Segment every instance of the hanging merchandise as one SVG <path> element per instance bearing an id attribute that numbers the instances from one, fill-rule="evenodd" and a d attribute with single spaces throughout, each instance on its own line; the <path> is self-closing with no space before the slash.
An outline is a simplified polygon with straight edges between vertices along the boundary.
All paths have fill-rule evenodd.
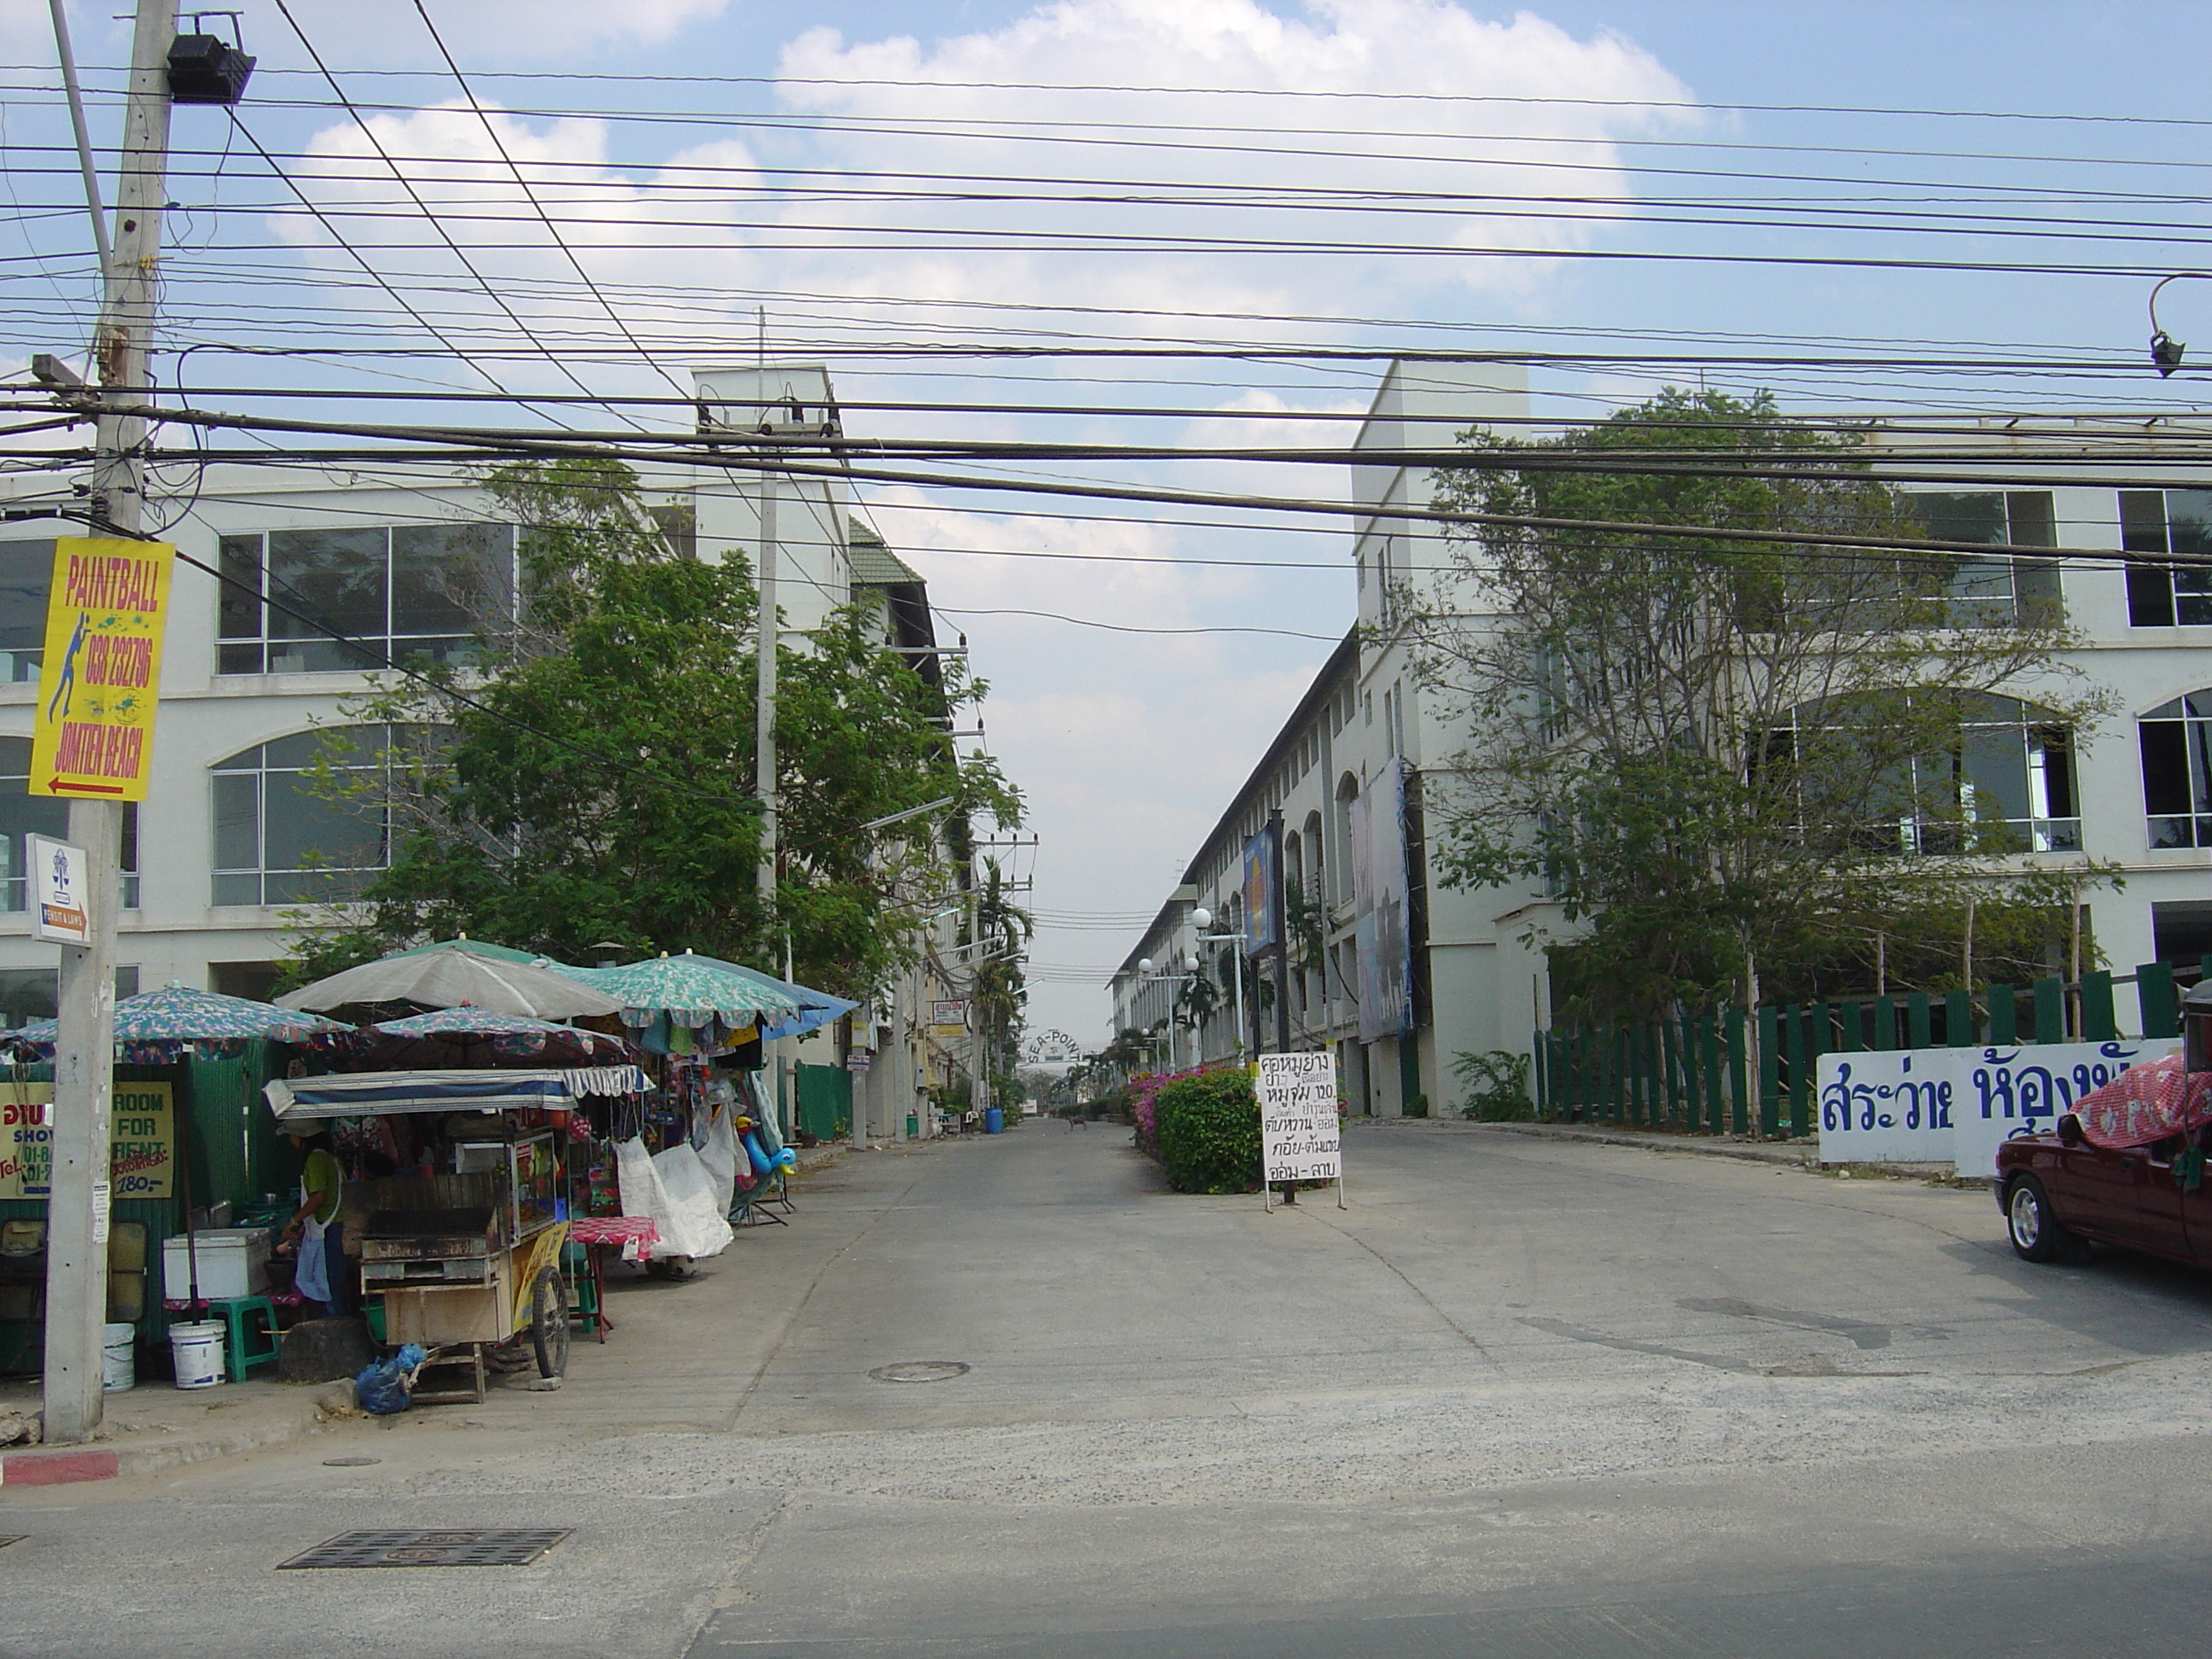
<path id="1" fill-rule="evenodd" d="M 733 1201 L 737 1173 L 740 1160 L 735 1125 L 736 1113 L 732 1105 L 710 1113 L 704 1125 L 703 1144 L 697 1149 L 700 1163 L 708 1177 L 709 1194 L 715 1202 L 718 1212 L 726 1215 Z"/>
<path id="2" fill-rule="evenodd" d="M 670 1257 L 708 1258 L 719 1254 L 733 1237 L 722 1212 L 714 1206 L 705 1170 L 687 1144 L 655 1156 L 648 1153 L 641 1139 L 620 1141 L 616 1146 L 623 1214 L 648 1217 L 655 1222 L 659 1237 L 651 1251 L 655 1261 Z"/>

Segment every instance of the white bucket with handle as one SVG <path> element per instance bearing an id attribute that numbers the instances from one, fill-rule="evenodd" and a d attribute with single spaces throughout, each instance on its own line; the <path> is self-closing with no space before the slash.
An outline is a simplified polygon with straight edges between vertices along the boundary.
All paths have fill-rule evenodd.
<path id="1" fill-rule="evenodd" d="M 223 1344 L 226 1328 L 222 1322 L 179 1323 L 169 1327 L 169 1337 L 177 1388 L 189 1389 L 216 1386 L 224 1381 Z"/>

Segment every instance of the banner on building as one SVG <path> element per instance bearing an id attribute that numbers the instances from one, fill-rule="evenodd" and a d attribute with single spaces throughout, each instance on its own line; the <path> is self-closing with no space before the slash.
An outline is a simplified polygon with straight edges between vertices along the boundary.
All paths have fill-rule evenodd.
<path id="1" fill-rule="evenodd" d="M 1994 1170 L 1996 1149 L 2006 1139 L 2051 1130 L 2076 1099 L 2133 1066 L 2151 1063 L 2180 1049 L 2179 1039 L 2125 1038 L 2104 1042 L 2033 1045 L 1979 1045 L 1964 1048 L 1828 1054 L 1820 1057 L 1815 1074 L 1820 1160 L 1825 1164 L 1872 1162 L 1952 1162 L 1960 1175 L 1988 1176 Z"/>
<path id="2" fill-rule="evenodd" d="M 140 802 L 147 799 L 173 549 L 166 544 L 65 537 L 56 541 L 27 789 L 32 795 Z"/>
<path id="3" fill-rule="evenodd" d="M 1354 944 L 1358 963 L 1360 1041 L 1399 1037 L 1410 1029 L 1412 960 L 1407 906 L 1408 882 L 1404 828 L 1404 778 L 1401 761 L 1393 757 L 1350 805 L 1354 902 Z"/>
<path id="4" fill-rule="evenodd" d="M 165 1199 L 172 1196 L 175 1156 L 173 1089 L 169 1082 L 117 1082 L 112 1088 L 110 1180 L 113 1199 Z M 49 1082 L 0 1081 L 0 1200 L 40 1199 L 50 1194 L 52 1162 L 52 1085 Z"/>
<path id="5" fill-rule="evenodd" d="M 1265 829 L 1245 844 L 1243 854 L 1242 906 L 1243 922 L 1243 950 L 1248 957 L 1273 947 L 1279 935 L 1273 911 L 1273 842 Z"/>
<path id="6" fill-rule="evenodd" d="M 1324 1052 L 1260 1054 L 1255 1086 L 1261 1112 L 1264 1179 L 1267 1182 L 1340 1179 L 1342 1176 L 1336 1061 L 1333 1053 Z"/>

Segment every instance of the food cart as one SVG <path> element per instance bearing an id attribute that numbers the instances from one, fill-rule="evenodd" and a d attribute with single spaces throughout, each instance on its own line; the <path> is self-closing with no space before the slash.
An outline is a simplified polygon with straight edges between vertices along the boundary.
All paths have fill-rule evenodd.
<path id="1" fill-rule="evenodd" d="M 561 1158 L 566 1116 L 586 1088 L 605 1086 L 611 1067 L 587 1071 L 517 1070 L 352 1073 L 271 1082 L 265 1091 L 279 1122 L 401 1115 L 428 1121 L 422 1144 L 436 1148 L 436 1166 L 366 1182 L 368 1216 L 361 1234 L 363 1294 L 383 1297 L 386 1340 L 431 1349 L 433 1366 L 460 1368 L 462 1382 L 441 1381 L 415 1393 L 417 1401 L 483 1399 L 489 1350 L 526 1340 L 541 1377 L 558 1377 L 565 1371 L 570 1343 L 569 1296 L 562 1266 L 569 1216 Z"/>

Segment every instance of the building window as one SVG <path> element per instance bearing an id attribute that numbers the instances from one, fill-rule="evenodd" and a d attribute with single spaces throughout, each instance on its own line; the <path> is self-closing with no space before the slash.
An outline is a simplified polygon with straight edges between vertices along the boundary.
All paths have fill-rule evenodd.
<path id="1" fill-rule="evenodd" d="M 0 1029 L 15 1030 L 40 1020 L 54 1018 L 58 1012 L 58 970 L 51 968 L 0 969 Z M 115 994 L 118 1000 L 139 994 L 140 969 L 136 964 L 115 967 Z"/>
<path id="2" fill-rule="evenodd" d="M 1953 620 L 1960 626 L 1975 627 L 2049 624 L 2061 618 L 2061 583 L 2056 560 L 1960 556 L 1952 565 L 1948 580 Z M 2053 498 L 2050 491 L 1989 491 L 1985 492 L 1914 492 L 1909 498 L 1932 539 L 2045 547 L 2057 547 Z"/>
<path id="3" fill-rule="evenodd" d="M 301 732 L 241 751 L 212 767 L 214 865 L 212 902 L 250 906 L 342 901 L 356 896 L 388 862 L 387 789 L 370 788 L 362 800 L 331 800 L 318 790 L 316 773 L 326 769 L 342 781 L 374 785 L 390 771 L 396 728 L 378 725 L 324 728 Z"/>
<path id="4" fill-rule="evenodd" d="M 2152 848 L 2212 848 L 2212 690 L 2203 690 L 2179 698 L 2151 711 L 2139 719 L 2138 732 L 2148 843 Z"/>
<path id="5" fill-rule="evenodd" d="M 2196 490 L 2124 490 L 2118 492 L 2124 550 L 2160 559 L 2187 556 L 2203 559 L 2212 555 L 2212 492 Z M 2127 567 L 2127 591 L 2130 626 L 2212 625 L 2212 564 L 2176 565 L 2130 561 Z"/>
<path id="6" fill-rule="evenodd" d="M 0 840 L 5 842 L 5 876 L 0 883 L 0 913 L 16 914 L 27 910 L 27 858 L 26 836 L 34 834 L 58 840 L 67 840 L 69 801 L 60 799 L 28 793 L 31 740 L 18 737 L 0 737 Z M 123 908 L 131 910 L 140 908 L 137 803 L 125 803 L 122 854 Z"/>
<path id="7" fill-rule="evenodd" d="M 220 544 L 224 584 L 219 603 L 218 673 L 233 674 L 364 672 L 381 666 L 380 657 L 454 664 L 473 659 L 480 623 L 512 617 L 515 586 L 514 527 L 496 523 L 285 531 L 223 537 Z M 360 640 L 368 650 L 340 644 L 325 629 Z"/>
<path id="8" fill-rule="evenodd" d="M 1948 750 L 1916 758 L 1884 779 L 1879 795 L 1893 803 L 1865 832 L 1884 844 L 1923 854 L 2079 852 L 2082 842 L 2070 729 L 2014 699 L 1992 696 L 1979 698 L 1974 714 L 1960 722 Z M 1796 733 L 1778 732 L 1766 762 L 1790 764 L 1797 750 Z"/>
<path id="9" fill-rule="evenodd" d="M 35 683 L 40 674 L 55 540 L 47 538 L 0 542 L 0 683 Z"/>

